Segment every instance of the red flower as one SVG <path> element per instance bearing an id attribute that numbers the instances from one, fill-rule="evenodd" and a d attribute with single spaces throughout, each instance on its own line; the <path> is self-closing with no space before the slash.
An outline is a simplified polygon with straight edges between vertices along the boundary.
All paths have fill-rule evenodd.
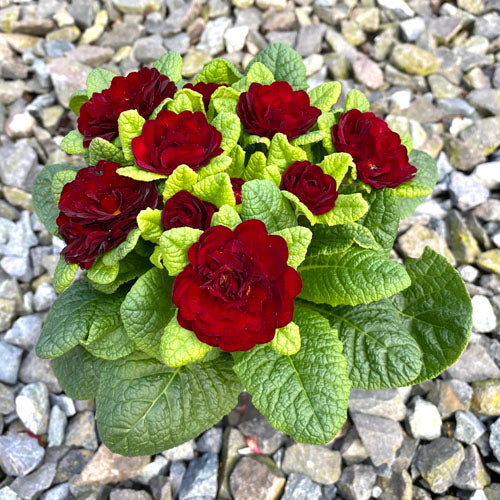
<path id="1" fill-rule="evenodd" d="M 145 122 L 141 135 L 132 140 L 132 150 L 138 166 L 146 170 L 161 174 L 170 175 L 178 165 L 185 164 L 195 170 L 207 165 L 212 158 L 220 155 L 223 151 L 220 146 L 222 139 L 222 134 L 213 126 L 209 124 L 204 114 L 200 112 L 183 111 L 179 114 L 166 110 L 162 110 L 155 120 L 149 120 Z"/>
<path id="2" fill-rule="evenodd" d="M 398 134 L 390 130 L 386 122 L 369 111 L 363 113 L 356 109 L 352 109 L 340 116 L 339 123 L 332 127 L 332 137 L 335 148 L 339 151 L 349 153 L 352 157 L 356 165 L 359 178 L 367 184 L 377 189 L 386 187 L 394 188 L 411 179 L 418 170 L 409 163 L 406 147 L 401 144 L 401 140 Z"/>
<path id="3" fill-rule="evenodd" d="M 306 133 L 313 127 L 321 113 L 319 109 L 311 106 L 308 94 L 304 90 L 294 91 L 286 81 L 280 81 L 267 85 L 252 83 L 248 91 L 241 94 L 237 107 L 237 112 L 245 128 L 246 132 L 271 139 L 277 133 L 283 133 L 291 140 Z"/>
<path id="4" fill-rule="evenodd" d="M 99 93 L 94 93 L 90 100 L 82 105 L 78 119 L 78 129 L 84 136 L 83 147 L 88 147 L 93 138 L 99 137 L 110 140 L 118 135 L 118 119 L 121 112 L 135 108 L 142 117 L 147 118 L 164 99 L 174 96 L 177 90 L 175 85 L 168 77 L 161 74 L 154 68 L 143 68 L 139 71 L 132 72 L 125 77 L 119 76 L 113 78 L 109 89 L 106 89 Z"/>
<path id="5" fill-rule="evenodd" d="M 233 191 L 237 205 L 241 203 L 242 191 L 242 187 L 245 182 L 243 179 L 239 178 L 230 178 L 231 182 Z"/>
<path id="6" fill-rule="evenodd" d="M 297 196 L 301 202 L 305 204 L 314 215 L 321 215 L 333 209 L 338 195 L 336 188 L 336 181 L 332 176 L 325 174 L 319 166 L 315 165 L 308 161 L 296 161 L 287 168 L 282 175 L 280 188 L 289 192 Z"/>
<path id="7" fill-rule="evenodd" d="M 185 190 L 181 190 L 166 201 L 165 205 L 162 212 L 161 221 L 164 229 L 166 230 L 178 227 L 184 227 L 186 226 L 197 229 L 205 230 L 209 228 L 213 214 L 217 211 L 217 207 L 213 204 L 209 202 L 203 201 Z"/>
<path id="8" fill-rule="evenodd" d="M 248 220 L 238 225 L 234 231 L 224 226 L 215 226 L 205 231 L 197 242 L 188 251 L 189 264 L 175 279 L 172 295 L 175 306 L 179 308 L 177 318 L 181 326 L 194 332 L 199 340 L 210 345 L 219 347 L 225 351 L 243 351 L 272 340 L 276 329 L 285 326 L 292 320 L 294 309 L 294 299 L 301 292 L 302 282 L 296 270 L 287 265 L 288 249 L 284 239 L 276 235 L 269 235 L 263 222 L 256 220 Z"/>
<path id="9" fill-rule="evenodd" d="M 220 84 L 211 82 L 209 83 L 200 82 L 195 85 L 191 83 L 185 84 L 183 88 L 191 89 L 202 95 L 204 104 L 205 110 L 208 110 L 211 97 L 215 90 L 221 86 L 228 87 L 228 84 Z"/>
<path id="10" fill-rule="evenodd" d="M 57 219 L 60 234 L 66 242 L 66 247 L 62 250 L 67 262 L 80 265 L 82 269 L 89 269 L 99 255 L 114 248 L 126 239 L 131 230 L 137 227 L 136 217 L 140 211 L 148 207 L 155 209 L 160 205 L 161 200 L 154 183 L 136 181 L 115 173 L 120 165 L 114 162 L 99 161 L 96 167 L 90 166 L 79 170 L 74 181 L 67 183 L 63 188 L 59 202 L 60 214 Z"/>

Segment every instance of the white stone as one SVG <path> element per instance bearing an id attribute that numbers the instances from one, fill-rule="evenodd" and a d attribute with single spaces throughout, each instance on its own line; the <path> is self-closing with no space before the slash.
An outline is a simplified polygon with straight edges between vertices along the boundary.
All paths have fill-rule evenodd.
<path id="1" fill-rule="evenodd" d="M 226 48 L 228 53 L 231 53 L 240 51 L 244 48 L 246 40 L 249 30 L 249 26 L 238 26 L 230 28 L 225 32 L 224 37 Z"/>
<path id="2" fill-rule="evenodd" d="M 484 186 L 489 189 L 492 190 L 500 187 L 500 161 L 478 164 L 471 175 Z"/>
<path id="3" fill-rule="evenodd" d="M 414 16 L 414 12 L 407 3 L 403 0 L 377 0 L 377 2 L 380 7 L 394 12 L 395 15 L 400 19 L 407 19 Z"/>
<path id="4" fill-rule="evenodd" d="M 413 408 L 409 410 L 408 422 L 411 433 L 414 438 L 419 439 L 431 440 L 436 439 L 441 436 L 441 426 L 442 424 L 441 417 L 437 408 L 435 405 L 422 399 L 418 396 L 415 400 Z"/>
<path id="5" fill-rule="evenodd" d="M 473 330 L 479 333 L 485 333 L 490 332 L 495 329 L 497 321 L 493 308 L 488 298 L 480 295 L 477 295 L 472 298 L 473 315 L 472 313 L 473 326 Z"/>
<path id="6" fill-rule="evenodd" d="M 16 411 L 20 419 L 28 430 L 37 435 L 45 434 L 48 428 L 49 414 L 49 393 L 46 385 L 40 381 L 35 383 L 26 385 L 20 392 L 15 401 Z"/>

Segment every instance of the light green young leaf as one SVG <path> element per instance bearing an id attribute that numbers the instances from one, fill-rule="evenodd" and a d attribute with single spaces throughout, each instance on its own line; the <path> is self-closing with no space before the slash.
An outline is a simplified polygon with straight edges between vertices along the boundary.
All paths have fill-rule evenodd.
<path id="1" fill-rule="evenodd" d="M 179 165 L 166 180 L 163 195 L 164 202 L 181 190 L 191 191 L 192 187 L 198 180 L 198 174 L 186 165 Z"/>
<path id="2" fill-rule="evenodd" d="M 272 426 L 288 434 L 297 441 L 315 444 L 323 444 L 332 440 L 345 421 L 350 388 L 350 384 L 346 371 L 346 360 L 341 354 L 342 346 L 337 337 L 337 333 L 320 314 L 296 307 L 294 321 L 299 326 L 302 346 L 297 354 L 290 356 L 280 355 L 269 345 L 258 345 L 249 351 L 234 353 L 235 363 L 234 369 L 247 390 L 252 396 L 252 402 L 268 419 Z"/>
<path id="3" fill-rule="evenodd" d="M 89 146 L 89 163 L 92 165 L 96 165 L 98 161 L 103 160 L 115 162 L 124 165 L 126 161 L 123 154 L 122 149 L 119 148 L 103 138 L 97 137 L 92 140 Z"/>
<path id="4" fill-rule="evenodd" d="M 274 135 L 269 148 L 269 152 L 267 160 L 268 165 L 277 165 L 281 173 L 292 163 L 296 161 L 303 161 L 308 159 L 305 151 L 299 147 L 293 146 L 289 143 L 286 135 L 279 133 Z"/>
<path id="5" fill-rule="evenodd" d="M 261 173 L 256 176 L 256 178 L 265 179 L 269 180 L 274 183 L 279 188 L 281 181 L 281 174 L 279 168 L 275 165 L 268 165 L 263 169 Z"/>
<path id="6" fill-rule="evenodd" d="M 90 99 L 94 93 L 99 93 L 106 89 L 110 87 L 112 79 L 117 75 L 111 71 L 99 68 L 100 69 L 93 69 L 89 74 L 86 81 L 87 87 L 87 94 Z"/>
<path id="7" fill-rule="evenodd" d="M 269 345 L 279 354 L 286 356 L 290 356 L 296 354 L 300 350 L 301 344 L 300 330 L 298 324 L 291 322 L 284 327 L 277 329 L 275 336 Z"/>
<path id="8" fill-rule="evenodd" d="M 246 88 L 248 89 L 252 83 L 258 83 L 264 85 L 269 85 L 275 81 L 273 74 L 265 65 L 260 62 L 254 62 L 249 69 L 246 75 Z"/>
<path id="9" fill-rule="evenodd" d="M 148 207 L 140 212 L 137 217 L 137 223 L 142 238 L 153 243 L 158 243 L 161 235 L 163 232 L 163 227 L 161 221 L 161 217 L 162 211 L 158 209 L 152 209 Z"/>
<path id="10" fill-rule="evenodd" d="M 292 146 L 303 146 L 308 145 L 322 141 L 324 139 L 325 133 L 322 131 L 316 130 L 318 131 L 312 131 L 305 134 L 296 138 L 291 141 Z"/>
<path id="11" fill-rule="evenodd" d="M 103 263 L 107 266 L 113 266 L 117 262 L 118 262 L 131 252 L 133 251 L 136 246 L 140 236 L 140 230 L 137 228 L 130 232 L 127 236 L 126 240 L 121 243 L 116 247 L 109 251 L 103 254 Z"/>
<path id="12" fill-rule="evenodd" d="M 146 120 L 135 110 L 128 110 L 121 113 L 118 119 L 118 129 L 125 160 L 133 163 L 135 160 L 131 147 L 132 139 L 141 135 L 143 126 Z"/>
<path id="13" fill-rule="evenodd" d="M 165 330 L 161 340 L 160 351 L 162 360 L 168 367 L 180 367 L 196 361 L 204 357 L 213 347 L 201 342 L 192 331 L 187 330 L 180 326 L 175 315 L 174 315 Z"/>
<path id="14" fill-rule="evenodd" d="M 70 264 L 66 262 L 64 255 L 61 255 L 55 270 L 53 280 L 53 284 L 54 288 L 57 293 L 62 293 L 72 282 L 75 277 L 78 268 L 78 264 Z"/>
<path id="15" fill-rule="evenodd" d="M 170 103 L 174 100 L 171 98 L 165 98 L 154 110 L 148 118 L 149 120 L 153 120 L 157 118 L 159 113 L 168 107 L 169 103 Z"/>
<path id="16" fill-rule="evenodd" d="M 210 103 L 216 113 L 227 112 L 236 113 L 236 108 L 239 98 L 239 93 L 234 89 L 230 87 L 218 87 L 214 92 L 211 97 L 211 101 Z"/>
<path id="17" fill-rule="evenodd" d="M 350 154 L 344 153 L 333 153 L 333 154 L 326 156 L 322 162 L 318 165 L 322 168 L 323 172 L 335 178 L 338 190 L 338 188 L 342 182 L 350 167 L 355 168 L 355 165 L 352 158 Z"/>
<path id="18" fill-rule="evenodd" d="M 408 154 L 410 154 L 413 148 L 413 142 L 411 136 L 403 135 L 401 137 L 400 135 L 401 141 L 401 142 L 407 149 Z"/>
<path id="19" fill-rule="evenodd" d="M 118 261 L 109 266 L 105 265 L 103 262 L 102 256 L 99 256 L 94 262 L 90 268 L 87 273 L 87 278 L 93 282 L 104 285 L 112 283 L 118 275 L 119 271 L 119 266 Z"/>
<path id="20" fill-rule="evenodd" d="M 83 154 L 88 150 L 83 146 L 83 142 L 84 136 L 77 130 L 72 130 L 64 137 L 60 145 L 60 149 L 64 152 L 68 154 Z"/>
<path id="21" fill-rule="evenodd" d="M 313 234 L 310 229 L 302 226 L 294 226 L 296 227 L 291 227 L 280 230 L 273 233 L 274 235 L 278 235 L 284 238 L 287 244 L 289 253 L 287 264 L 292 267 L 297 268 L 305 258 L 309 244 L 311 243 L 312 236 Z"/>
<path id="22" fill-rule="evenodd" d="M 336 122 L 336 118 L 334 112 L 326 112 L 319 116 L 317 123 L 319 129 L 324 135 L 322 143 L 328 154 L 334 153 L 335 149 L 333 143 L 331 132 L 332 127 Z"/>
<path id="23" fill-rule="evenodd" d="M 79 90 L 72 94 L 69 101 L 69 107 L 73 113 L 77 116 L 79 116 L 81 106 L 86 103 L 89 99 L 89 97 L 86 90 Z"/>
<path id="24" fill-rule="evenodd" d="M 291 206 L 283 196 L 278 187 L 268 180 L 251 180 L 243 184 L 242 189 L 242 203 L 241 216 L 242 220 L 257 219 L 264 222 L 269 232 L 274 232 L 289 227 L 297 226 L 297 220 Z"/>
<path id="25" fill-rule="evenodd" d="M 249 145 L 258 144 L 263 144 L 268 148 L 270 147 L 271 141 L 267 137 L 263 137 L 256 135 L 250 135 L 246 133 L 244 133 L 243 138 L 243 142 L 245 146 Z"/>
<path id="26" fill-rule="evenodd" d="M 159 245 L 162 253 L 163 263 L 168 272 L 172 276 L 176 276 L 190 263 L 187 256 L 189 248 L 196 242 L 197 242 L 203 231 L 189 227 L 179 227 L 164 231 L 160 238 Z"/>
<path id="27" fill-rule="evenodd" d="M 369 102 L 366 97 L 363 93 L 356 89 L 352 89 L 348 94 L 346 99 L 345 110 L 346 111 L 353 109 L 357 109 L 362 112 L 367 112 L 370 108 Z"/>
<path id="28" fill-rule="evenodd" d="M 181 80 L 182 74 L 182 58 L 180 54 L 174 51 L 169 51 L 153 63 L 152 67 L 157 69 L 160 73 L 168 77 L 172 81 L 176 83 Z"/>
<path id="29" fill-rule="evenodd" d="M 161 249 L 159 246 L 155 246 L 153 252 L 150 257 L 150 261 L 156 268 L 160 269 L 164 269 L 163 262 L 162 258 L 163 260 Z"/>
<path id="30" fill-rule="evenodd" d="M 195 84 L 201 82 L 209 83 L 213 82 L 215 83 L 231 85 L 241 79 L 242 76 L 234 65 L 228 60 L 220 58 L 217 58 L 205 64 L 202 70 L 195 78 L 193 83 Z"/>
<path id="31" fill-rule="evenodd" d="M 215 128 L 221 132 L 222 136 L 221 147 L 228 155 L 236 145 L 241 133 L 241 122 L 237 114 L 233 113 L 223 112 L 217 115 L 211 123 Z"/>
<path id="32" fill-rule="evenodd" d="M 76 176 L 77 172 L 74 170 L 62 170 L 55 173 L 52 180 L 52 185 L 51 187 L 53 199 L 55 204 L 58 205 L 64 185 L 74 180 Z"/>
<path id="33" fill-rule="evenodd" d="M 202 95 L 190 89 L 183 88 L 178 91 L 175 95 L 173 99 L 167 105 L 167 109 L 176 113 L 180 113 L 185 110 L 193 112 L 201 112 L 204 114 L 206 114 L 204 106 L 203 101 Z"/>
<path id="34" fill-rule="evenodd" d="M 166 179 L 168 175 L 156 173 L 141 169 L 137 166 L 130 166 L 117 169 L 117 173 L 126 177 L 128 177 L 139 181 L 148 182 L 157 180 Z"/>
<path id="35" fill-rule="evenodd" d="M 222 154 L 216 157 L 215 157 L 210 160 L 209 164 L 201 168 L 198 172 L 198 180 L 202 181 L 201 180 L 219 173 L 227 171 L 232 162 L 231 157 Z"/>
<path id="36" fill-rule="evenodd" d="M 263 170 L 266 166 L 266 156 L 261 151 L 255 151 L 250 157 L 247 165 L 243 173 L 243 178 L 246 182 L 254 179 L 261 179 Z"/>
<path id="37" fill-rule="evenodd" d="M 412 383 L 417 384 L 435 377 L 458 359 L 469 342 L 472 325 L 472 306 L 468 292 L 460 276 L 444 257 L 427 247 L 419 259 L 406 259 L 407 272 L 412 280 L 411 286 L 391 299 L 400 313 L 404 324 L 418 344 L 424 354 L 422 370 Z"/>
<path id="38" fill-rule="evenodd" d="M 120 312 L 123 323 L 128 335 L 136 345 L 138 349 L 155 358 L 160 359 L 160 344 L 164 329 L 175 313 L 175 307 L 172 303 L 172 288 L 173 280 L 165 270 L 153 268 L 138 278 L 131 288 L 121 306 Z"/>
<path id="39" fill-rule="evenodd" d="M 234 208 L 229 205 L 222 205 L 216 213 L 212 217 L 211 226 L 219 225 L 223 225 L 233 229 L 240 223 L 242 222 L 240 217 L 238 213 Z"/>
<path id="40" fill-rule="evenodd" d="M 411 281 L 404 267 L 374 251 L 360 248 L 352 248 L 344 254 L 318 255 L 306 257 L 299 269 L 303 284 L 302 292 L 299 297 L 317 303 L 326 303 L 334 307 L 338 305 L 352 305 L 365 304 L 389 297 L 403 290 L 411 285 Z"/>
<path id="41" fill-rule="evenodd" d="M 227 171 L 228 175 L 232 178 L 243 178 L 243 174 L 245 169 L 245 152 L 240 145 L 236 145 L 230 153 L 229 155 L 233 161 Z"/>
<path id="42" fill-rule="evenodd" d="M 423 183 L 413 180 L 401 184 L 395 189 L 396 195 L 402 198 L 411 198 L 423 196 L 427 196 L 433 192 L 433 188 Z"/>
<path id="43" fill-rule="evenodd" d="M 316 87 L 309 92 L 311 106 L 318 108 L 324 113 L 329 112 L 332 106 L 337 102 L 341 92 L 341 84 L 338 82 L 328 82 L 320 85 Z"/>
<path id="44" fill-rule="evenodd" d="M 218 207 L 227 204 L 234 207 L 236 202 L 229 175 L 225 172 L 221 172 L 198 181 L 192 188 L 193 194 L 204 201 L 208 201 L 214 204 Z"/>
<path id="45" fill-rule="evenodd" d="M 99 434 L 108 448 L 115 453 L 130 456 L 155 454 L 188 441 L 214 425 L 236 405 L 241 386 L 234 374 L 230 356 L 224 353 L 216 359 L 191 363 L 182 367 L 172 368 L 152 359 L 140 359 L 138 355 L 133 355 L 128 358 L 110 363 L 106 363 L 98 393 L 96 419 L 98 423 Z"/>

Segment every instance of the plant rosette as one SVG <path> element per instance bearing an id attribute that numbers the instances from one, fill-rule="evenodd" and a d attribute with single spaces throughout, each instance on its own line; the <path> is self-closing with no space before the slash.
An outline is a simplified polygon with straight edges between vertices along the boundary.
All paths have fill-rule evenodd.
<path id="1" fill-rule="evenodd" d="M 60 148 L 68 154 L 82 154 L 88 166 L 47 165 L 34 181 L 33 202 L 38 216 L 50 232 L 66 242 L 54 275 L 54 287 L 60 294 L 49 313 L 36 347 L 37 356 L 51 359 L 54 371 L 66 394 L 77 399 L 97 398 L 96 418 L 101 439 L 113 452 L 131 456 L 157 453 L 195 437 L 231 411 L 244 387 L 272 425 L 297 440 L 314 444 L 329 443 L 346 420 L 350 388 L 377 389 L 412 385 L 435 377 L 457 360 L 468 342 L 471 329 L 471 302 L 462 280 L 446 259 L 427 248 L 420 259 L 407 259 L 405 266 L 389 257 L 401 219 L 409 215 L 431 192 L 437 180 L 436 162 L 425 153 L 411 149 L 411 141 L 393 132 L 383 120 L 370 112 L 368 99 L 356 89 L 348 93 L 344 108 L 334 107 L 342 91 L 338 82 L 325 83 L 307 92 L 304 64 L 298 54 L 281 43 L 261 51 L 242 74 L 229 61 L 217 58 L 206 64 L 191 84 L 182 81 L 182 56 L 170 51 L 151 66 L 123 77 L 102 69 L 92 70 L 85 89 L 74 94 L 69 105 L 78 117 L 78 128 L 64 137 Z"/>

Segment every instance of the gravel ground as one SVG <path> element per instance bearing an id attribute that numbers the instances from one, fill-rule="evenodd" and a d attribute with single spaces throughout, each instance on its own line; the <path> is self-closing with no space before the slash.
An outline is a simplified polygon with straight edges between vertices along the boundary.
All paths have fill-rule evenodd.
<path id="1" fill-rule="evenodd" d="M 345 0 L 250 0 L 144 0 L 0 0 L 0 500 L 31 499 L 58 500 L 69 498 L 127 500 L 167 499 L 306 500 L 342 498 L 352 500 L 500 499 L 500 150 L 500 0 L 460 0 L 450 3 L 437 0 Z M 395 256 L 419 256 L 426 244 L 443 254 L 458 268 L 471 294 L 474 308 L 472 341 L 460 360 L 439 378 L 412 388 L 377 391 L 352 391 L 349 420 L 334 441 L 323 447 L 298 444 L 269 425 L 244 396 L 235 411 L 197 439 L 153 457 L 126 458 L 111 454 L 96 436 L 93 401 L 73 401 L 62 393 L 47 361 L 36 358 L 33 349 L 48 309 L 57 296 L 50 284 L 61 245 L 46 232 L 33 212 L 30 193 L 33 179 L 44 163 L 79 162 L 57 150 L 62 137 L 75 126 L 75 118 L 67 107 L 70 94 L 84 87 L 86 75 L 94 67 L 103 66 L 125 73 L 153 61 L 169 48 L 184 56 L 184 77 L 191 77 L 213 56 L 224 55 L 243 68 L 260 49 L 273 42 L 289 43 L 304 57 L 311 86 L 333 79 L 342 80 L 344 94 L 353 87 L 367 91 L 374 111 L 384 117 L 396 131 L 412 136 L 414 145 L 438 159 L 440 181 L 435 192 L 411 218 L 402 221 Z M 250 454 L 253 441 L 262 454 Z"/>

